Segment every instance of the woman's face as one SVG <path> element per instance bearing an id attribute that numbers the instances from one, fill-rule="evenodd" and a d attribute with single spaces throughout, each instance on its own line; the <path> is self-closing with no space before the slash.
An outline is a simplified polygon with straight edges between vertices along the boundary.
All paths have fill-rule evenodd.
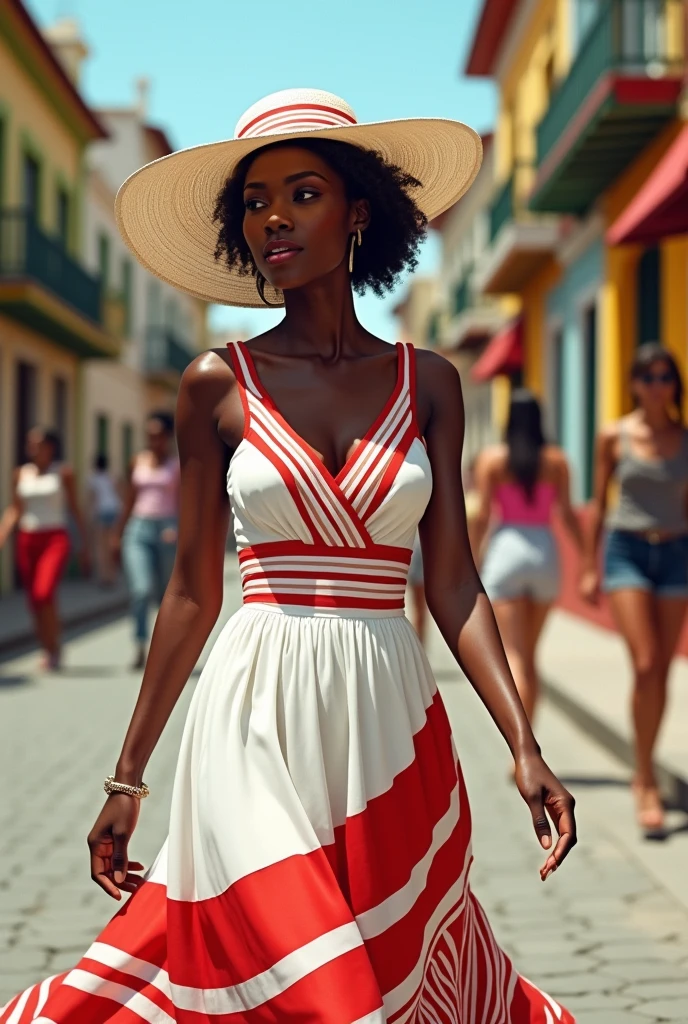
<path id="1" fill-rule="evenodd" d="M 641 407 L 650 410 L 667 410 L 676 399 L 676 388 L 675 379 L 670 366 L 665 360 L 661 359 L 653 362 L 634 379 L 634 394 Z"/>
<path id="2" fill-rule="evenodd" d="M 258 270 L 271 285 L 282 290 L 299 288 L 330 273 L 346 261 L 352 232 L 367 225 L 368 211 L 366 200 L 351 202 L 347 199 L 343 181 L 331 167 L 316 154 L 294 145 L 264 151 L 258 154 L 247 171 L 244 189 L 244 234 Z"/>
<path id="3" fill-rule="evenodd" d="M 55 457 L 54 447 L 51 441 L 47 440 L 40 430 L 32 430 L 28 432 L 26 442 L 26 454 L 29 461 L 34 463 L 40 469 L 44 469 L 51 465 Z"/>
<path id="4" fill-rule="evenodd" d="M 170 437 L 166 430 L 164 424 L 159 420 L 154 418 L 147 421 L 146 432 L 147 446 L 152 453 L 158 458 L 164 458 L 169 454 L 170 446 Z"/>

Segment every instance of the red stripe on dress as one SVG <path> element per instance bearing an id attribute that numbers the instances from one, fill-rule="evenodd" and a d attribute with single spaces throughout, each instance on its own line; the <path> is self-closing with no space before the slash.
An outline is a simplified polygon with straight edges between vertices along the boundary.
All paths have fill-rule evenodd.
<path id="1" fill-rule="evenodd" d="M 327 857 L 321 847 L 306 855 L 294 855 L 242 878 L 219 896 L 195 902 L 168 900 L 168 926 L 175 939 L 174 950 L 170 950 L 170 979 L 174 984 L 205 988 L 225 987 L 238 984 L 268 970 L 284 957 L 324 934 L 352 921 L 351 912 L 343 898 Z"/>
<path id="2" fill-rule="evenodd" d="M 369 800 L 361 813 L 347 818 L 344 827 L 352 910 L 356 916 L 378 905 L 407 883 L 416 864 L 424 857 L 431 845 L 433 829 L 449 808 L 452 796 L 459 786 L 460 820 L 469 837 L 471 824 L 466 793 L 458 774 L 452 746 L 450 726 L 441 697 L 438 691 L 427 710 L 425 724 L 414 736 L 414 761 L 395 777 L 392 786 L 384 793 Z"/>
<path id="3" fill-rule="evenodd" d="M 124 970 L 114 968 L 86 956 L 77 964 L 77 969 L 86 972 L 100 979 L 124 986 L 143 995 L 154 1004 L 174 1018 L 175 1010 L 172 1000 L 163 992 L 148 981 Z M 97 998 L 102 998 L 96 994 L 92 995 Z"/>
<path id="4" fill-rule="evenodd" d="M 290 469 L 282 460 L 278 458 L 268 444 L 252 430 L 248 439 L 250 443 L 268 459 L 277 471 L 285 484 L 294 503 L 312 539 L 321 536 L 320 528 L 313 519 L 302 498 L 300 489 Z"/>
<path id="5" fill-rule="evenodd" d="M 365 548 L 348 548 L 344 550 L 324 544 L 309 544 L 296 540 L 266 542 L 243 548 L 239 553 L 239 562 L 254 558 L 259 559 L 268 557 L 291 556 L 301 556 L 307 561 L 323 558 L 334 559 L 353 559 L 395 561 L 410 565 L 412 550 L 404 547 L 372 543 Z"/>
<path id="6" fill-rule="evenodd" d="M 397 477 L 403 463 L 417 434 L 414 424 L 406 433 L 391 459 L 378 485 L 374 496 L 364 513 L 364 521 L 368 521 L 382 504 L 389 493 Z"/>
<path id="7" fill-rule="evenodd" d="M 116 1000 L 77 989 L 63 983 L 49 999 L 41 1014 L 57 1024 L 149 1024 L 149 1021 Z"/>
<path id="8" fill-rule="evenodd" d="M 290 450 L 287 444 L 271 430 L 269 422 L 260 421 L 261 428 L 268 434 L 269 441 L 274 445 L 274 452 L 266 445 L 265 452 L 271 451 L 270 459 L 277 468 L 280 461 L 284 461 L 279 454 L 286 455 L 296 463 L 302 475 L 301 480 L 295 482 L 301 493 L 307 494 L 331 528 L 340 542 L 339 546 L 349 547 L 354 538 L 353 533 L 345 532 L 344 525 L 338 521 L 332 510 L 328 508 L 325 500 L 315 485 L 308 480 L 308 472 L 299 464 L 298 460 Z M 323 528 L 321 524 L 316 531 L 318 535 L 323 536 Z M 298 450 L 303 454 L 303 447 L 297 444 Z M 314 522 L 312 513 L 309 518 Z M 309 464 L 313 463 L 313 459 L 309 459 Z M 332 498 L 336 503 L 336 496 Z"/>
<path id="9" fill-rule="evenodd" d="M 362 456 L 388 419 L 403 389 L 404 384 L 403 351 L 404 346 L 400 343 L 396 343 L 397 357 L 397 368 L 395 385 L 391 394 L 378 416 L 366 433 L 365 437 L 360 442 L 343 468 L 336 478 L 338 482 L 351 474 Z M 347 496 L 352 497 L 347 488 Z"/>
<path id="10" fill-rule="evenodd" d="M 360 946 L 338 957 L 313 971 L 278 995 L 256 1008 L 228 1014 L 209 1014 L 176 1009 L 176 1024 L 282 1024 L 289 1021 L 317 1024 L 350 1024 L 382 1008 L 382 1000 L 364 948 Z"/>
<path id="11" fill-rule="evenodd" d="M 160 967 L 164 965 L 166 957 L 166 887 L 161 884 L 147 881 L 127 902 L 103 930 L 98 938 L 99 942 L 111 945 L 131 955 Z"/>
<path id="12" fill-rule="evenodd" d="M 242 367 L 235 349 L 235 343 L 229 342 L 227 345 L 228 350 L 237 382 L 244 415 L 244 422 L 242 438 L 246 438 L 250 430 L 251 415 L 246 390 L 246 384 Z"/>
<path id="13" fill-rule="evenodd" d="M 311 111 L 318 111 L 335 114 L 340 117 L 348 121 L 353 125 L 357 124 L 355 117 L 340 109 L 326 105 L 314 103 L 295 103 L 275 108 L 261 113 L 241 129 L 236 138 L 241 138 L 255 125 L 268 118 L 290 111 L 298 110 Z"/>
<path id="14" fill-rule="evenodd" d="M 366 946 L 374 971 L 383 994 L 392 991 L 411 973 L 422 955 L 426 925 L 451 888 L 460 878 L 466 862 L 470 840 L 470 834 L 464 821 L 459 820 L 448 839 L 436 853 L 429 871 L 426 885 L 409 911 L 398 921 L 391 925 L 383 932 L 366 940 Z"/>

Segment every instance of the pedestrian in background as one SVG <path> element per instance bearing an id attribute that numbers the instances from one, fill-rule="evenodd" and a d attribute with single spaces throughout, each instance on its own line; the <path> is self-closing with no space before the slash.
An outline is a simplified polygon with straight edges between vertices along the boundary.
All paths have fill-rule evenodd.
<path id="1" fill-rule="evenodd" d="M 136 650 L 133 669 L 145 667 L 147 642 L 149 634 L 148 621 L 149 605 L 153 599 L 161 600 L 172 571 L 176 551 L 179 487 L 179 463 L 173 448 L 174 422 L 170 413 L 163 411 L 150 414 L 146 424 L 147 447 L 132 460 L 124 505 L 114 533 L 114 550 L 121 548 L 124 569 L 130 591 Z"/>
<path id="2" fill-rule="evenodd" d="M 541 408 L 535 396 L 526 389 L 517 389 L 512 396 L 504 443 L 485 449 L 477 461 L 476 474 L 480 503 L 474 526 L 475 555 L 481 550 L 492 519 L 496 519 L 496 527 L 487 545 L 481 575 L 483 584 L 493 607 L 511 670 L 528 717 L 532 721 L 537 703 L 539 686 L 536 668 L 536 649 L 545 621 L 560 588 L 560 572 L 557 545 L 552 529 L 552 515 L 556 508 L 579 551 L 583 549 L 581 530 L 571 504 L 569 466 L 563 451 L 558 447 L 547 443 L 542 428 Z"/>
<path id="3" fill-rule="evenodd" d="M 98 584 L 107 588 L 115 583 L 116 567 L 113 555 L 113 534 L 122 506 L 122 502 L 117 490 L 116 484 L 109 471 L 109 462 L 106 455 L 98 454 L 94 461 L 94 467 L 88 481 L 88 487 L 91 504 L 91 517 L 94 533 L 95 561 Z"/>
<path id="4" fill-rule="evenodd" d="M 668 675 L 688 605 L 688 434 L 683 423 L 683 384 L 673 355 L 656 343 L 640 346 L 632 366 L 630 382 L 635 411 L 604 429 L 597 439 L 594 496 L 581 589 L 585 599 L 596 602 L 601 588 L 597 552 L 605 518 L 608 529 L 605 545 L 602 588 L 608 595 L 614 617 L 630 653 L 634 676 L 632 700 L 636 763 L 633 787 L 638 825 L 649 835 L 663 830 L 664 811 L 653 768 L 653 753 L 665 709 Z M 618 484 L 618 503 L 606 518 L 608 487 L 613 476 Z"/>
<path id="5" fill-rule="evenodd" d="M 37 635 L 43 651 L 42 668 L 53 672 L 60 668 L 60 643 L 61 631 L 56 596 L 57 588 L 69 558 L 70 546 L 68 515 L 72 518 L 81 539 L 80 557 L 82 570 L 86 575 L 89 570 L 88 547 L 85 526 L 77 498 L 74 472 L 70 466 L 60 461 L 61 441 L 57 432 L 36 426 L 28 433 L 26 441 L 27 462 L 14 471 L 12 502 L 5 511 L 0 522 L 0 549 L 17 525 L 16 561 L 33 616 Z"/>

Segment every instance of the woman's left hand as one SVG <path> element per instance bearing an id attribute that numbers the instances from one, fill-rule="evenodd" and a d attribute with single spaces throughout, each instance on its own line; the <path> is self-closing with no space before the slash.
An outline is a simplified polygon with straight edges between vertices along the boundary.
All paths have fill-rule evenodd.
<path id="1" fill-rule="evenodd" d="M 536 834 L 543 848 L 551 851 L 540 871 L 542 882 L 557 869 L 577 842 L 576 827 L 574 812 L 575 800 L 555 776 L 538 753 L 516 757 L 515 770 L 515 781 L 522 796 L 530 809 Z M 552 833 L 547 814 L 551 817 L 558 834 L 558 840 L 552 850 Z"/>

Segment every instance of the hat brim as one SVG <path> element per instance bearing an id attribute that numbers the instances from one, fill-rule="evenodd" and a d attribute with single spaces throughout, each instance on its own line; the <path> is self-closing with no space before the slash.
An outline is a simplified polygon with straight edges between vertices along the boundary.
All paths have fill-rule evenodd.
<path id="1" fill-rule="evenodd" d="M 212 221 L 217 195 L 238 164 L 248 154 L 273 143 L 314 137 L 334 139 L 378 152 L 387 162 L 399 166 L 422 183 L 412 196 L 429 221 L 450 207 L 470 188 L 482 161 L 481 137 L 467 125 L 453 120 L 428 118 L 400 120 L 285 133 L 211 143 L 176 152 L 146 165 L 125 180 L 117 195 L 115 209 L 117 223 L 125 243 L 145 268 L 172 286 L 209 302 L 244 307 L 263 307 L 253 276 L 231 271 L 223 261 L 214 258 L 219 226 Z M 283 304 L 282 294 L 267 287 L 266 296 L 272 303 Z"/>

